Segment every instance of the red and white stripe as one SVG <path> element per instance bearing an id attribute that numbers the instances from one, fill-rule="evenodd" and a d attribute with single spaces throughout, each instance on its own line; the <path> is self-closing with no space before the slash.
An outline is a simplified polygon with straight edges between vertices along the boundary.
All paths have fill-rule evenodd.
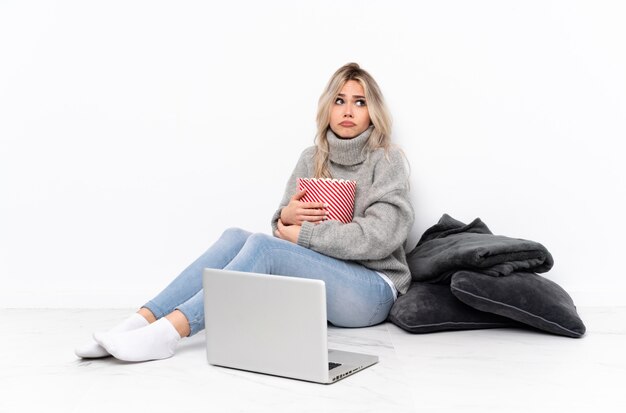
<path id="1" fill-rule="evenodd" d="M 328 212 L 328 219 L 335 220 L 345 223 L 348 223 L 352 221 L 356 188 L 356 181 L 352 181 L 332 179 L 297 178 L 297 190 L 300 191 L 306 189 L 306 193 L 300 200 L 304 202 L 322 202 L 329 205 Z"/>

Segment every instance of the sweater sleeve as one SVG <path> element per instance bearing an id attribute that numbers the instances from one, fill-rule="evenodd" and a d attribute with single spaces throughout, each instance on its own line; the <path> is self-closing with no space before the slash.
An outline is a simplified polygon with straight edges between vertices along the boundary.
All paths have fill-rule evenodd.
<path id="1" fill-rule="evenodd" d="M 408 171 L 405 165 L 403 156 L 397 152 L 393 152 L 388 163 L 384 157 L 379 160 L 374 168 L 373 184 L 367 199 L 367 204 L 362 215 L 354 217 L 351 223 L 345 224 L 335 221 L 326 221 L 317 225 L 307 222 L 302 225 L 298 241 L 299 245 L 336 258 L 348 260 L 374 260 L 386 258 L 399 248 L 405 241 L 413 224 L 414 218 L 414 212 L 409 198 L 408 187 Z"/>
<path id="2" fill-rule="evenodd" d="M 309 147 L 302 152 L 298 161 L 290 177 L 287 182 L 283 196 L 279 206 L 273 215 L 271 220 L 272 234 L 273 235 L 277 229 L 277 223 L 283 208 L 287 206 L 291 198 L 296 192 L 297 177 L 309 177 L 310 172 L 308 166 L 309 162 L 313 155 L 315 147 Z"/>

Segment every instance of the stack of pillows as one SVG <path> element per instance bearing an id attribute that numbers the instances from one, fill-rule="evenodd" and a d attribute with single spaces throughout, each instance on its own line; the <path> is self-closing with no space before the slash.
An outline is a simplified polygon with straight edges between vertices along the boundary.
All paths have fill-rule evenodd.
<path id="1" fill-rule="evenodd" d="M 440 331 L 520 326 L 527 326 L 558 335 L 577 338 L 583 336 L 586 329 L 570 296 L 557 284 L 537 274 L 546 272 L 552 268 L 554 262 L 552 256 L 544 246 L 536 242 L 496 235 L 478 218 L 466 225 L 444 213 L 438 223 L 425 232 L 414 249 L 406 255 L 413 281 L 407 293 L 399 297 L 390 312 L 389 321 L 412 333 L 424 333 Z"/>

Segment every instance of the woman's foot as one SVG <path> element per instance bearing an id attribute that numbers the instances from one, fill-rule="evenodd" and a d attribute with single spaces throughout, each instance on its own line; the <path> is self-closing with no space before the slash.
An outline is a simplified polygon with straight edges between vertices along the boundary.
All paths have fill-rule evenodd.
<path id="1" fill-rule="evenodd" d="M 75 354 L 81 358 L 100 358 L 109 356 L 110 354 L 106 349 L 101 346 L 95 341 L 92 339 L 80 346 L 75 348 Z M 136 329 L 147 326 L 149 323 L 146 318 L 138 313 L 135 313 L 110 330 L 106 333 L 119 333 Z"/>
<path id="2" fill-rule="evenodd" d="M 94 333 L 94 340 L 105 349 L 110 354 L 119 360 L 136 362 L 143 361 L 163 359 L 173 356 L 178 342 L 182 337 L 172 323 L 166 318 L 162 318 L 147 326 L 130 331 L 122 332 L 114 332 Z"/>

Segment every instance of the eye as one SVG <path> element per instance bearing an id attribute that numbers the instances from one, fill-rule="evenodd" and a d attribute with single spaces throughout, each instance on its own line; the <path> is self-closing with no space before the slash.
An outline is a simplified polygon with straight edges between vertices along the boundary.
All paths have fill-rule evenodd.
<path id="1" fill-rule="evenodd" d="M 357 106 L 366 106 L 366 103 L 364 99 L 360 99 L 356 101 Z"/>
<path id="2" fill-rule="evenodd" d="M 335 101 L 335 104 L 343 104 L 344 102 L 344 100 L 342 98 L 338 97 L 337 97 Z"/>

